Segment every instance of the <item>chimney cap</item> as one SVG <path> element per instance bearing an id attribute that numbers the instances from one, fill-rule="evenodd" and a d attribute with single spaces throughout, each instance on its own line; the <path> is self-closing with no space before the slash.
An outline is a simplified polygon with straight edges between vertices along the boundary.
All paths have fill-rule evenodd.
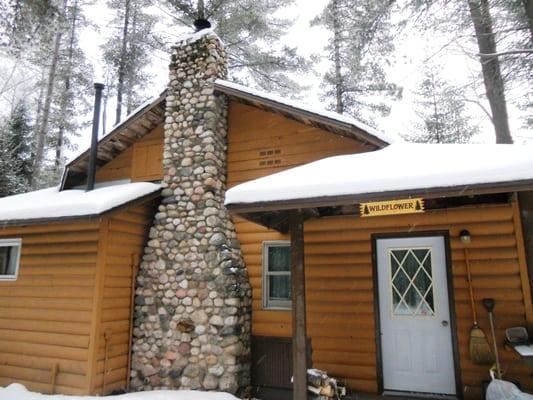
<path id="1" fill-rule="evenodd" d="M 98 90 L 99 89 L 104 89 L 105 85 L 102 83 L 98 82 L 94 82 L 94 88 Z"/>
<path id="2" fill-rule="evenodd" d="M 211 24 L 207 19 L 203 18 L 197 18 L 193 23 L 194 27 L 196 28 L 196 32 L 198 32 L 204 29 L 208 29 L 211 28 Z"/>

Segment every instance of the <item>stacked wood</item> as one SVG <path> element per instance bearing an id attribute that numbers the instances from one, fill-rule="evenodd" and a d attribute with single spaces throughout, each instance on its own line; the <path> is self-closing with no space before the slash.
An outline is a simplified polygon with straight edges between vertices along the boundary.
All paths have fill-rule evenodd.
<path id="1" fill-rule="evenodd" d="M 317 369 L 307 369 L 308 392 L 309 391 L 319 396 L 319 399 L 329 399 L 333 398 L 338 399 L 346 395 L 346 388 L 338 385 L 337 380 L 328 376 L 327 372 Z"/>

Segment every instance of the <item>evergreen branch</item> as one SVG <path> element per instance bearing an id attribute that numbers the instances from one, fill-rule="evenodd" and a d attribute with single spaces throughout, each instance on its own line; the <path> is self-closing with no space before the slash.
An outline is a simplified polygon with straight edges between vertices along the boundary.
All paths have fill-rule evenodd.
<path id="1" fill-rule="evenodd" d="M 523 54 L 530 55 L 528 54 L 533 54 L 533 49 L 511 49 L 513 50 L 509 50 L 495 53 L 477 53 L 476 55 L 483 58 L 489 58 L 500 57 L 510 55 Z"/>

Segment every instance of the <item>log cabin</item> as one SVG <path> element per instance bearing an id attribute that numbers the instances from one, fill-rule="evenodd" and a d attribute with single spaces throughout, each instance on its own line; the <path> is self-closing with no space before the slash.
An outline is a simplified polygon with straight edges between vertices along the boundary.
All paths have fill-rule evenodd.
<path id="1" fill-rule="evenodd" d="M 95 189 L 86 191 L 91 150 L 83 152 L 66 166 L 60 187 L 0 199 L 0 262 L 0 385 L 18 382 L 43 393 L 108 394 L 116 390 L 143 390 L 173 388 L 237 391 L 249 385 L 259 388 L 262 398 L 282 398 L 285 388 L 293 398 L 306 399 L 305 368 L 309 365 L 326 371 L 356 393 L 409 393 L 463 399 L 480 399 L 489 368 L 471 362 L 468 345 L 472 321 L 466 267 L 470 266 L 478 323 L 492 342 L 482 298 L 495 298 L 496 343 L 506 379 L 517 381 L 525 391 L 533 391 L 532 370 L 514 349 L 504 345 L 505 328 L 517 326 L 532 328 L 531 280 L 533 264 L 533 168 L 522 146 L 485 147 L 464 145 L 443 152 L 431 145 L 410 146 L 346 116 L 320 110 L 226 81 L 226 55 L 217 35 L 207 29 L 184 39 L 173 47 L 167 91 L 143 104 L 96 144 Z M 500 152 L 508 154 L 491 170 L 475 169 Z M 457 181 L 447 181 L 444 169 L 452 168 Z M 398 203 L 411 208 L 409 213 L 398 213 Z M 393 258 L 396 276 L 387 276 Z M 459 181 L 460 176 L 479 178 Z"/>

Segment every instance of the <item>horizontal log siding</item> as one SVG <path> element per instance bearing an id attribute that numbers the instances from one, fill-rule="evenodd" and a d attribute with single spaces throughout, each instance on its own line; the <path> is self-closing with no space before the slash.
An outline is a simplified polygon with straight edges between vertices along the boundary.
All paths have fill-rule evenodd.
<path id="1" fill-rule="evenodd" d="M 229 109 L 228 166 L 228 183 L 230 187 L 240 183 L 312 161 L 335 155 L 361 152 L 369 149 L 356 140 L 343 137 L 312 127 L 260 109 L 231 101 Z"/>
<path id="2" fill-rule="evenodd" d="M 129 374 L 127 370 L 130 341 L 130 322 L 132 273 L 135 254 L 140 260 L 146 240 L 148 230 L 151 224 L 154 213 L 154 208 L 152 202 L 121 212 L 110 217 L 109 221 L 104 278 L 102 296 L 103 294 L 101 314 L 99 318 L 100 324 L 98 332 L 98 344 L 93 394 L 108 394 L 114 390 L 126 388 L 127 381 Z M 103 381 L 105 350 L 105 342 L 104 335 L 107 330 L 111 334 L 108 346 L 108 358 L 106 368 L 106 378 L 105 393 L 103 393 Z"/>
<path id="3" fill-rule="evenodd" d="M 126 179 L 132 179 L 133 171 L 132 172 L 133 152 L 133 145 L 132 145 L 96 171 L 96 182 L 101 182 Z M 163 125 L 161 124 L 153 129 L 152 131 L 137 142 L 135 142 L 141 144 L 151 142 L 155 140 L 160 140 L 163 144 Z M 152 159 L 147 161 L 160 163 L 160 160 Z M 136 173 L 141 175 L 141 170 L 137 168 Z M 152 169 L 152 166 L 147 165 L 143 168 Z"/>
<path id="4" fill-rule="evenodd" d="M 308 334 L 312 338 L 313 354 L 313 365 L 345 380 L 351 389 L 368 392 L 377 392 L 375 331 L 371 244 L 371 235 L 375 233 L 450 230 L 453 265 L 453 281 L 463 384 L 466 398 L 480 398 L 480 381 L 487 378 L 487 368 L 474 365 L 469 361 L 468 346 L 469 333 L 472 323 L 465 269 L 464 254 L 458 236 L 461 229 L 468 229 L 473 237 L 470 252 L 477 311 L 482 329 L 489 335 L 488 316 L 481 303 L 483 297 L 493 297 L 496 301 L 495 314 L 498 342 L 503 343 L 505 327 L 525 325 L 525 301 L 521 284 L 520 269 L 512 207 L 508 205 L 492 205 L 432 211 L 422 214 L 387 217 L 362 218 L 354 217 L 330 217 L 307 221 L 305 227 L 306 281 L 308 320 Z M 253 289 L 253 334 L 259 336 L 291 336 L 291 312 L 262 310 L 262 286 L 261 243 L 265 240 L 289 239 L 288 237 L 241 219 L 236 219 L 236 227 Z M 508 378 L 519 379 L 525 389 L 533 390 L 532 369 L 524 366 L 513 352 L 500 347 L 501 357 Z"/>
<path id="5" fill-rule="evenodd" d="M 0 228 L 0 238 L 23 238 L 18 280 L 0 282 L 0 386 L 16 382 L 24 384 L 28 389 L 46 393 L 51 393 L 52 369 L 55 363 L 59 366 L 55 391 L 66 394 L 87 394 L 87 376 L 89 340 L 95 278 L 95 264 L 98 245 L 99 221 L 89 222 L 55 223 L 42 225 Z"/>

